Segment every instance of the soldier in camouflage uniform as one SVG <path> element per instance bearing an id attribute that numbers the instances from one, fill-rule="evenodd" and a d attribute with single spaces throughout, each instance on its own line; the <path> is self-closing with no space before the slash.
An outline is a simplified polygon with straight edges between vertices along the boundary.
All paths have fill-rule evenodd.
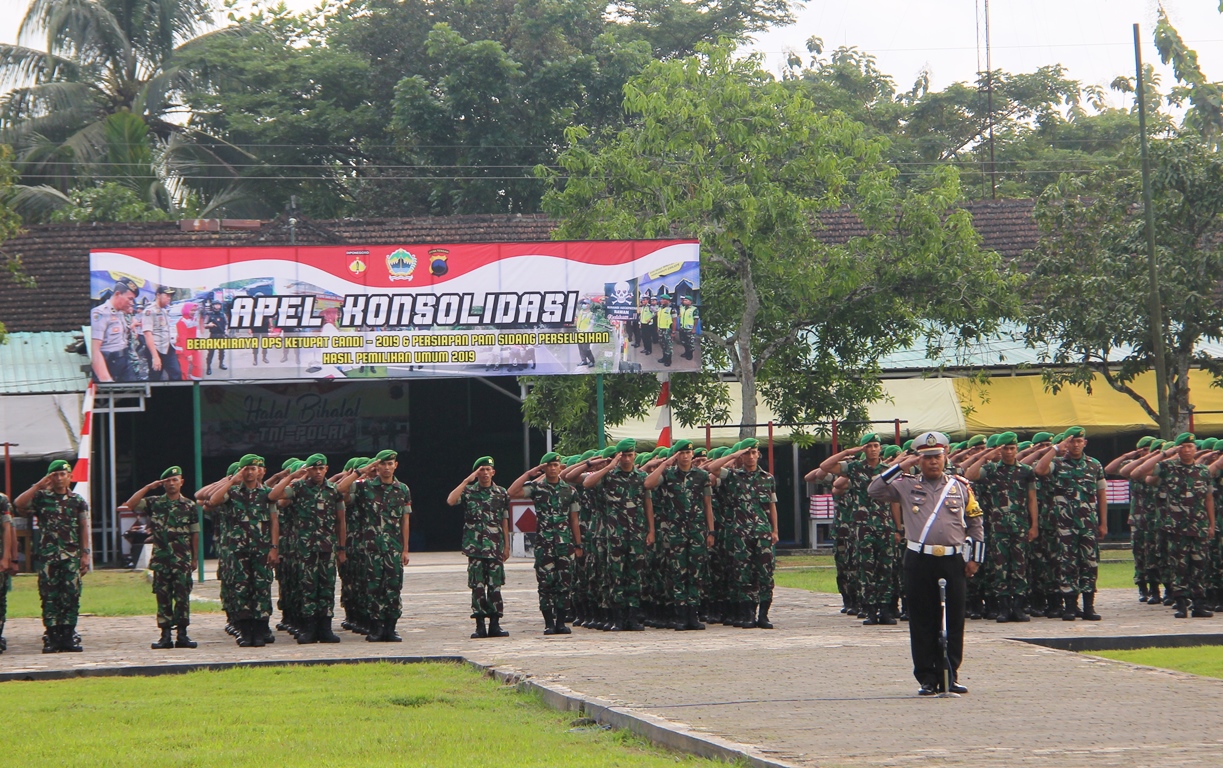
<path id="1" fill-rule="evenodd" d="M 711 504 L 714 515 L 714 543 L 709 552 L 704 621 L 727 625 L 731 622 L 730 593 L 730 581 L 731 565 L 729 561 L 729 539 L 734 534 L 733 521 L 734 509 L 725 486 L 718 483 L 711 477 L 712 491 Z M 713 463 L 730 452 L 727 445 L 710 450 L 709 459 L 702 468 L 708 472 Z"/>
<path id="2" fill-rule="evenodd" d="M 291 503 L 281 513 L 283 518 L 291 520 L 297 536 L 296 555 L 300 558 L 296 573 L 299 583 L 300 626 L 296 639 L 299 644 L 321 643 L 339 643 L 340 639 L 332 630 L 332 616 L 334 606 L 337 562 L 341 564 L 346 560 L 346 531 L 345 506 L 342 494 L 327 478 L 327 458 L 317 452 L 306 459 L 303 467 L 286 476 L 270 492 L 268 498 L 274 502 L 285 499 Z"/>
<path id="3" fill-rule="evenodd" d="M 1130 473 L 1131 478 L 1160 489 L 1163 500 L 1160 536 L 1163 559 L 1167 565 L 1166 592 L 1175 602 L 1175 618 L 1200 618 L 1213 616 L 1213 612 L 1208 610 L 1206 598 L 1210 562 L 1209 543 L 1215 538 L 1216 528 L 1212 470 L 1196 461 L 1196 448 L 1192 433 L 1185 432 L 1174 438 L 1169 449 L 1151 454 Z M 1192 612 L 1188 607 L 1192 599 Z"/>
<path id="4" fill-rule="evenodd" d="M 561 480 L 562 458 L 555 452 L 548 452 L 541 457 L 539 464 L 516 479 L 507 490 L 511 498 L 530 499 L 535 503 L 536 529 L 534 552 L 539 604 L 545 623 L 544 635 L 572 634 L 565 622 L 573 591 L 572 577 L 574 560 L 583 550 L 575 488 Z"/>
<path id="5" fill-rule="evenodd" d="M 7 597 L 11 587 L 11 576 L 18 571 L 18 564 L 16 558 L 16 538 L 12 515 L 12 507 L 6 495 L 0 493 L 0 654 L 7 650 L 7 640 L 2 636 L 7 616 Z"/>
<path id="6" fill-rule="evenodd" d="M 365 585 L 361 602 L 362 610 L 368 620 L 366 638 L 367 642 L 402 642 L 396 631 L 396 625 L 402 615 L 403 568 L 408 565 L 411 504 L 411 493 L 407 485 L 395 477 L 398 465 L 396 451 L 388 449 L 379 452 L 366 467 L 358 480 L 355 474 L 341 482 L 338 487 L 346 494 L 346 507 L 352 509 L 361 524 L 360 532 L 350 538 L 362 570 L 349 570 L 355 585 Z"/>
<path id="7" fill-rule="evenodd" d="M 172 466 L 164 471 L 159 479 L 137 490 L 126 503 L 127 508 L 135 512 L 147 512 L 151 528 L 152 554 L 150 565 L 153 575 L 153 589 L 157 605 L 157 624 L 161 631 L 160 639 L 151 645 L 152 649 L 194 648 L 198 645 L 188 637 L 187 631 L 190 621 L 190 596 L 193 584 L 192 573 L 196 569 L 199 540 L 199 516 L 201 511 L 196 502 L 182 495 L 183 480 L 181 466 Z M 148 501 L 145 494 L 157 488 L 164 488 L 165 494 Z M 177 640 L 171 640 L 171 627 L 177 628 Z"/>
<path id="8" fill-rule="evenodd" d="M 1036 475 L 1051 478 L 1057 514 L 1058 538 L 1057 562 L 1060 592 L 1064 601 L 1062 620 L 1073 621 L 1078 615 L 1078 595 L 1083 597 L 1082 619 L 1094 621 L 1101 619 L 1094 609 L 1099 553 L 1099 537 L 1107 536 L 1107 510 L 1106 483 L 1102 466 L 1098 460 L 1084 454 L 1086 443 L 1085 430 L 1078 426 L 1067 429 L 1062 440 L 1043 453 L 1035 466 Z"/>
<path id="9" fill-rule="evenodd" d="M 601 619 L 598 595 L 597 559 L 594 528 L 597 523 L 593 492 L 581 485 L 581 475 L 597 453 L 593 450 L 571 458 L 566 469 L 560 474 L 560 479 L 575 489 L 574 502 L 578 517 L 578 540 L 584 545 L 575 552 L 573 575 L 573 595 L 574 625 L 595 628 Z"/>
<path id="10" fill-rule="evenodd" d="M 647 549 L 655 543 L 655 530 L 651 496 L 644 488 L 646 473 L 635 467 L 636 442 L 627 437 L 616 445 L 613 460 L 600 470 L 587 474 L 583 479 L 584 487 L 601 491 L 606 520 L 608 600 L 613 614 L 611 631 L 641 631 L 645 628 L 638 616 Z"/>
<path id="11" fill-rule="evenodd" d="M 726 486 L 734 511 L 731 559 L 734 567 L 732 593 L 736 627 L 773 629 L 768 615 L 772 601 L 775 546 L 778 539 L 775 480 L 772 475 L 758 466 L 758 440 L 748 437 L 734 446 L 731 453 L 710 463 L 708 471 Z M 738 467 L 726 466 L 737 461 Z"/>
<path id="12" fill-rule="evenodd" d="M 1037 495 L 1038 521 L 1038 537 L 1032 543 L 1028 569 L 1031 588 L 1029 596 L 1030 615 L 1042 615 L 1047 618 L 1060 618 L 1064 604 L 1057 578 L 1056 565 L 1056 543 L 1057 539 L 1056 512 L 1052 493 L 1053 485 L 1051 479 L 1036 476 L 1034 483 Z M 1041 456 L 1051 445 L 1052 433 L 1040 432 L 1033 436 L 1032 444 L 1021 450 L 1017 457 L 1018 461 L 1034 466 Z"/>
<path id="13" fill-rule="evenodd" d="M 274 577 L 277 583 L 278 593 L 277 605 L 282 615 L 281 622 L 277 623 L 276 629 L 286 631 L 296 636 L 299 625 L 304 627 L 306 623 L 300 613 L 299 580 L 296 576 L 300 563 L 297 543 L 298 537 L 291 517 L 284 513 L 291 502 L 283 498 L 273 503 L 278 515 L 278 557 L 274 565 Z M 304 460 L 289 458 L 282 465 L 282 469 L 275 480 L 263 483 L 271 489 L 288 475 L 301 469 L 304 465 Z"/>
<path id="14" fill-rule="evenodd" d="M 1106 475 L 1120 476 L 1128 481 L 1130 504 L 1130 509 L 1127 521 L 1131 532 L 1131 547 L 1134 560 L 1134 582 L 1139 589 L 1139 602 L 1148 602 L 1154 592 L 1158 601 L 1160 578 L 1155 568 L 1156 556 L 1153 550 L 1154 533 L 1150 526 L 1151 518 L 1149 510 L 1154 501 L 1155 489 L 1144 482 L 1130 478 L 1130 474 L 1151 452 L 1150 446 L 1155 440 L 1149 435 L 1139 439 L 1135 450 L 1122 454 L 1104 467 Z"/>
<path id="15" fill-rule="evenodd" d="M 91 550 L 89 545 L 91 519 L 87 501 L 71 490 L 71 467 L 64 459 L 50 462 L 47 475 L 16 498 L 15 504 L 20 515 L 36 517 L 40 536 L 34 553 L 38 567 L 38 584 L 45 630 L 43 653 L 79 652 L 83 649 L 74 636 L 78 618 L 82 573 L 89 570 Z"/>
<path id="16" fill-rule="evenodd" d="M 348 495 L 352 484 L 363 477 L 372 477 L 377 469 L 371 457 L 353 457 L 346 462 L 342 471 L 329 478 L 345 496 L 346 508 L 346 529 L 347 539 L 344 543 L 347 556 L 345 563 L 338 568 L 338 576 L 341 584 L 340 600 L 344 613 L 341 628 L 368 636 L 370 621 L 366 584 L 361 581 L 369 567 L 365 557 L 373 531 L 369 524 L 362 517 L 363 510 L 355 507 Z"/>
<path id="17" fill-rule="evenodd" d="M 675 613 L 671 626 L 677 630 L 703 630 L 706 626 L 700 622 L 701 587 L 709 550 L 713 545 L 716 531 L 712 506 L 712 488 L 709 472 L 693 466 L 694 455 L 691 441 L 679 440 L 672 446 L 669 458 L 653 469 L 644 481 L 645 488 L 654 494 L 652 505 L 657 522 L 665 514 L 669 521 L 669 529 L 664 533 L 660 524 L 657 531 L 661 540 L 665 592 Z"/>
<path id="18" fill-rule="evenodd" d="M 463 551 L 468 557 L 468 585 L 471 590 L 471 617 L 477 621 L 472 638 L 505 637 L 510 634 L 499 626 L 504 610 L 501 589 L 505 582 L 504 563 L 510 555 L 510 513 L 509 496 L 506 489 L 494 483 L 495 467 L 493 457 L 483 455 L 474 462 L 472 471 L 449 495 L 446 502 L 451 506 L 462 505 L 464 513 Z"/>
<path id="19" fill-rule="evenodd" d="M 997 436 L 995 448 L 977 457 L 964 467 L 966 479 L 975 482 L 974 493 L 989 498 L 993 508 L 987 520 L 989 526 L 986 531 L 987 559 L 993 561 L 994 567 L 992 587 L 997 600 L 995 619 L 999 623 L 1031 621 L 1024 604 L 1030 588 L 1027 571 L 1031 542 L 1038 537 L 1038 514 L 1034 472 L 1030 466 L 1017 460 L 1017 435 L 1011 431 Z"/>
<path id="20" fill-rule="evenodd" d="M 892 607 L 895 596 L 895 529 L 889 505 L 872 500 L 865 492 L 872 478 L 887 467 L 881 460 L 882 445 L 878 434 L 872 432 L 862 436 L 857 446 L 838 452 L 820 464 L 819 469 L 831 476 L 842 476 L 849 481 L 846 498 L 851 506 L 854 536 L 854 556 L 857 566 L 857 580 L 861 590 L 866 616 L 864 625 L 895 625 L 897 621 Z M 860 453 L 864 456 L 859 459 L 850 459 Z"/>
<path id="21" fill-rule="evenodd" d="M 270 490 L 262 481 L 265 470 L 263 458 L 249 453 L 241 458 L 231 476 L 214 491 L 210 504 L 216 511 L 221 532 L 218 574 L 223 580 L 222 600 L 225 610 L 236 630 L 236 642 L 241 647 L 262 647 L 276 638 L 268 626 L 271 613 L 271 585 L 273 568 L 279 561 L 279 516 L 277 508 L 269 499 Z"/>

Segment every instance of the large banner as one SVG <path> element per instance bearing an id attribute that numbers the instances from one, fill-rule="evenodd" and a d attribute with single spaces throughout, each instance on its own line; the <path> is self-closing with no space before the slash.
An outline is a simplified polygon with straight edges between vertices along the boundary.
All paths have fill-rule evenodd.
<path id="1" fill-rule="evenodd" d="M 503 243 L 447 245 L 122 249 L 91 252 L 91 360 L 96 381 L 231 381 L 559 374 L 701 370 L 699 244 L 689 240 Z"/>

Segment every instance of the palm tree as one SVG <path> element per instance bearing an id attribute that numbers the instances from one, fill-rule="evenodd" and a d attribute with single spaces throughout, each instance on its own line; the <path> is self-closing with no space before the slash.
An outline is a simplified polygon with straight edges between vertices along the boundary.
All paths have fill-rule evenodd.
<path id="1" fill-rule="evenodd" d="M 166 192 L 194 183 L 214 193 L 237 177 L 215 149 L 224 145 L 189 128 L 178 96 L 191 86 L 198 73 L 179 61 L 222 36 L 245 35 L 249 30 L 238 25 L 201 33 L 212 25 L 211 0 L 32 0 L 19 29 L 18 45 L 0 44 L 0 85 L 13 88 L 0 99 L 0 141 L 15 148 L 14 166 L 21 175 L 23 201 L 50 205 L 83 179 L 128 181 L 161 205 Z M 124 127 L 119 136 L 140 135 L 157 161 L 146 168 L 133 169 L 130 162 L 115 164 L 115 156 L 131 157 L 130 147 L 115 147 L 116 127 Z M 43 37 L 45 50 L 24 45 Z M 163 175 L 162 184 L 149 184 L 149 174 Z M 148 128 L 145 137 L 137 121 Z"/>

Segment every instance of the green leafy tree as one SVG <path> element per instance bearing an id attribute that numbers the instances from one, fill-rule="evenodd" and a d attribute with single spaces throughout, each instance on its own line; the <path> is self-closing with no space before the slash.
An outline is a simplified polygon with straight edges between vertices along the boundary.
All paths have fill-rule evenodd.
<path id="1" fill-rule="evenodd" d="M 954 169 L 944 167 L 926 177 L 921 189 L 898 191 L 894 172 L 882 159 L 888 143 L 841 113 L 820 114 L 804 95 L 764 73 L 757 58 L 735 59 L 732 44 L 702 45 L 694 57 L 652 64 L 624 88 L 630 127 L 593 135 L 578 127 L 568 131 L 572 142 L 558 160 L 557 187 L 544 198 L 545 210 L 561 219 L 558 238 L 696 237 L 702 244 L 702 318 L 707 369 L 729 371 L 742 395 L 741 435 L 753 434 L 758 392 L 787 424 L 860 414 L 879 393 L 878 357 L 911 341 L 924 328 L 954 329 L 968 339 L 992 330 L 998 318 L 1011 312 L 1013 280 L 996 255 L 981 252 L 968 215 L 954 208 L 960 194 Z M 847 209 L 862 223 L 865 233 L 843 242 L 820 241 L 821 214 Z M 709 419 L 678 396 L 675 404 L 681 423 Z M 701 408 L 725 409 L 724 400 L 698 401 Z"/>
<path id="2" fill-rule="evenodd" d="M 0 202 L 0 257 L 4 261 L 3 267 L 11 276 L 16 284 L 23 287 L 34 287 L 35 281 L 25 273 L 21 255 L 3 246 L 5 242 L 21 233 L 21 220 L 17 213 L 8 206 Z M 9 147 L 0 144 L 0 200 L 7 199 L 15 183 L 16 174 L 11 165 L 10 161 L 12 154 Z M 4 325 L 0 322 L 0 343 L 4 343 L 7 334 Z"/>
<path id="3" fill-rule="evenodd" d="M 1149 282 L 1141 175 L 1134 172 L 1102 171 L 1085 178 L 1069 179 L 1049 188 L 1038 202 L 1035 215 L 1041 230 L 1040 244 L 1031 255 L 1033 269 L 1027 290 L 1028 304 L 1027 337 L 1052 366 L 1043 373 L 1049 387 L 1080 386 L 1090 391 L 1097 379 L 1131 398 L 1158 424 L 1158 406 L 1133 388 L 1136 378 L 1154 368 L 1149 319 Z M 1223 363 L 1197 349 L 1202 340 L 1223 338 L 1223 307 L 1218 300 L 1223 269 L 1223 161 L 1205 140 L 1190 134 L 1151 142 L 1152 194 L 1159 284 L 1162 297 L 1170 416 L 1176 432 L 1187 428 L 1190 414 L 1189 370 L 1198 366 L 1223 375 Z M 1139 166 L 1133 152 L 1125 166 Z"/>

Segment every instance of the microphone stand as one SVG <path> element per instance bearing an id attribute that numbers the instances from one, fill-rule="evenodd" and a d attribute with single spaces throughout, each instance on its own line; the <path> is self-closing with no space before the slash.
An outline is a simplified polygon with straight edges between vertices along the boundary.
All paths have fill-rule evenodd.
<path id="1" fill-rule="evenodd" d="M 943 690 L 936 696 L 940 698 L 960 698 L 959 694 L 950 691 L 950 677 L 951 665 L 949 655 L 949 643 L 947 609 L 947 599 L 946 592 L 947 582 L 946 578 L 940 578 L 938 582 L 940 594 L 941 617 L 940 645 L 943 657 Z"/>

